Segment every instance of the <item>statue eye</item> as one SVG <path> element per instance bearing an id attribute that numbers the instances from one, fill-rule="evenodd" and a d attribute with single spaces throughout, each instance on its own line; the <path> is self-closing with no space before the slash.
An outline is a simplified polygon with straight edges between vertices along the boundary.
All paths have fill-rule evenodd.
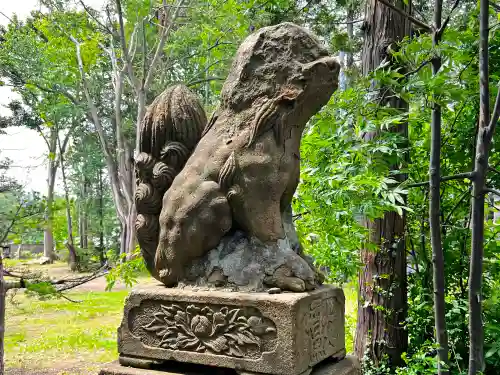
<path id="1" fill-rule="evenodd" d="M 291 108 L 290 109 L 295 107 L 296 100 L 291 98 L 287 98 L 285 97 L 283 101 L 283 105 L 287 108 Z"/>

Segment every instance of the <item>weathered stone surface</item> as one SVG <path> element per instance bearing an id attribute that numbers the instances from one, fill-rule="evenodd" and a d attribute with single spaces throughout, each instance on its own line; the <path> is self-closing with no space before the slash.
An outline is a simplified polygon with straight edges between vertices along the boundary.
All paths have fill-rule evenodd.
<path id="1" fill-rule="evenodd" d="M 211 117 L 189 159 L 183 164 L 199 134 L 199 121 L 190 121 L 191 126 L 176 128 L 173 133 L 188 137 L 194 141 L 188 144 L 182 136 L 179 141 L 170 139 L 170 126 L 155 126 L 154 116 L 147 115 L 141 127 L 141 153 L 137 162 L 139 181 L 137 198 L 139 215 L 137 225 L 140 244 L 151 274 L 170 288 L 186 280 L 186 271 L 195 259 L 205 256 L 212 249 L 218 248 L 223 238 L 229 238 L 230 243 L 235 232 L 241 230 L 250 241 L 244 252 L 251 255 L 255 247 L 251 245 L 257 240 L 266 245 L 270 252 L 280 249 L 282 257 L 271 259 L 263 258 L 266 269 L 266 283 L 279 288 L 298 292 L 312 289 L 321 283 L 321 277 L 293 246 L 293 222 L 285 217 L 300 178 L 300 140 L 307 121 L 325 105 L 337 87 L 340 66 L 316 37 L 302 27 L 289 23 L 263 28 L 248 37 L 239 48 L 221 92 L 220 105 Z M 196 101 L 186 94 L 190 100 L 179 100 L 181 112 L 188 114 L 190 119 L 203 120 L 202 111 Z M 227 279 L 238 277 L 227 267 L 202 276 L 219 285 L 223 285 Z M 247 280 L 237 280 L 237 284 L 256 285 L 262 282 L 262 272 L 257 273 L 258 278 L 252 278 L 252 272 L 245 272 Z M 174 106 L 153 105 L 152 112 L 169 113 Z M 177 145 L 169 154 L 159 152 L 172 141 Z M 288 249 L 283 249 L 286 241 Z"/>
<path id="2" fill-rule="evenodd" d="M 256 238 L 248 238 L 243 231 L 235 231 L 222 239 L 218 246 L 204 256 L 193 261 L 190 266 L 186 268 L 183 284 L 192 285 L 211 285 L 219 287 L 233 287 L 241 291 L 263 291 L 270 287 L 297 292 L 302 292 L 314 288 L 316 279 L 314 270 L 307 261 L 294 251 L 288 238 L 271 243 L 264 243 Z"/>
<path id="3" fill-rule="evenodd" d="M 229 368 L 253 372 L 281 375 L 299 375 L 326 358 L 334 356 L 341 357 L 345 356 L 344 327 L 344 295 L 341 289 L 327 286 L 305 293 L 284 293 L 272 295 L 265 293 L 225 292 L 218 290 L 171 289 L 160 286 L 141 286 L 132 291 L 126 302 L 123 321 L 119 329 L 118 346 L 120 356 L 156 360 L 167 360 Z"/>
<path id="4" fill-rule="evenodd" d="M 145 369 L 139 369 L 122 366 L 117 361 L 112 363 L 105 365 L 98 375 L 260 375 L 256 373 L 217 368 L 201 366 L 190 366 L 189 368 L 179 369 L 179 364 L 173 364 L 169 366 L 164 366 L 162 370 Z M 300 375 L 361 375 L 361 370 L 358 362 L 354 357 L 348 356 L 339 362 L 325 361 L 315 366 L 309 374 L 305 373 Z"/>

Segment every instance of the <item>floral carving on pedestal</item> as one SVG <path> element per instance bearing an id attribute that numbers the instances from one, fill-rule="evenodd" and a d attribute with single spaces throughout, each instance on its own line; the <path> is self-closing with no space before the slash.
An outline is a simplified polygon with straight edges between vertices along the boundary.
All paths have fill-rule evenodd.
<path id="1" fill-rule="evenodd" d="M 244 310 L 240 308 L 229 309 L 228 307 L 222 307 L 218 309 L 206 306 L 202 307 L 194 305 L 189 305 L 184 308 L 178 305 L 174 304 L 169 306 L 160 305 L 160 311 L 156 312 L 150 323 L 141 327 L 146 331 L 151 332 L 160 340 L 158 346 L 167 349 L 204 352 L 237 357 L 243 357 L 249 352 L 261 352 L 262 337 L 277 333 L 272 321 L 257 314 L 246 314 Z"/>

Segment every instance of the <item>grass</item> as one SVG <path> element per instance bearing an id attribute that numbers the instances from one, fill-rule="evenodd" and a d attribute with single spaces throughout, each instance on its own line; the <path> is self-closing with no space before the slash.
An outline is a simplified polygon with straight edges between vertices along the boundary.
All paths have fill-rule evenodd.
<path id="1" fill-rule="evenodd" d="M 358 301 L 357 300 L 357 283 L 349 283 L 351 284 L 344 285 L 343 288 L 346 299 L 345 306 L 345 328 L 346 350 L 347 353 L 354 353 L 354 339 L 356 327 Z"/>
<path id="2" fill-rule="evenodd" d="M 122 316 L 124 300 L 129 291 L 117 291 L 115 292 L 103 292 L 67 293 L 70 298 L 81 301 L 80 303 L 74 303 L 64 300 L 57 299 L 41 301 L 21 295 L 14 298 L 15 305 L 8 300 L 5 341 L 6 367 L 40 368 L 57 366 L 63 364 L 83 362 L 93 363 L 106 362 L 117 358 L 116 331 Z"/>

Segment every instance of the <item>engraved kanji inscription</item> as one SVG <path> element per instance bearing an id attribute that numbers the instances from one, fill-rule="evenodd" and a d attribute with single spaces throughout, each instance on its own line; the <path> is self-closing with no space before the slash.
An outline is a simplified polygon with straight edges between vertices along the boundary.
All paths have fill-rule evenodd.
<path id="1" fill-rule="evenodd" d="M 310 305 L 310 309 L 305 318 L 306 327 L 306 331 L 309 341 L 309 350 L 311 363 L 317 363 L 329 356 L 332 352 L 332 348 L 334 348 L 338 345 L 336 341 L 342 332 L 336 332 L 336 323 L 341 317 L 342 311 L 338 308 L 338 304 L 335 298 L 313 300 Z"/>

